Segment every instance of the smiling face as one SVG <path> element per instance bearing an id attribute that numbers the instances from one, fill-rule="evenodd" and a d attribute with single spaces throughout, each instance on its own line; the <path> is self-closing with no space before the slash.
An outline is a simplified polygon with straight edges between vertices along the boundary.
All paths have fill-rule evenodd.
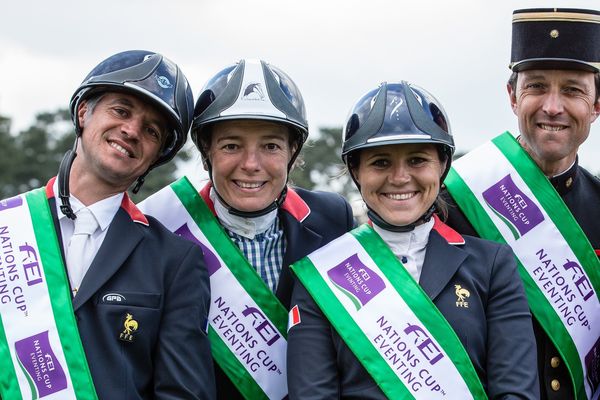
<path id="1" fill-rule="evenodd" d="M 592 72 L 564 70 L 529 70 L 519 72 L 515 90 L 509 84 L 508 89 L 512 109 L 518 119 L 522 145 L 548 177 L 564 171 L 572 165 L 575 160 L 578 148 L 588 137 L 591 125 L 600 111 L 600 102 L 594 102 L 595 96 L 594 76 Z"/>
<path id="2" fill-rule="evenodd" d="M 103 95 L 95 106 L 91 107 L 89 102 L 82 102 L 77 115 L 83 131 L 77 149 L 77 154 L 71 172 L 71 190 L 79 198 L 85 197 L 84 192 L 94 192 L 112 194 L 124 191 L 157 160 L 167 131 L 166 122 L 162 115 L 153 107 L 134 96 L 126 94 L 109 92 Z"/>
<path id="3" fill-rule="evenodd" d="M 212 166 L 212 179 L 215 189 L 227 204 L 236 209 L 247 212 L 252 212 L 264 209 L 277 199 L 286 185 L 288 173 L 287 169 L 294 150 L 290 145 L 289 130 L 285 125 L 265 121 L 243 120 L 217 122 L 212 128 L 211 144 L 207 152 L 209 160 Z"/>
<path id="4" fill-rule="evenodd" d="M 441 162 L 436 147 L 431 144 L 398 144 L 369 148 L 361 151 L 358 167 L 352 171 L 360 186 L 363 199 L 368 206 L 388 223 L 398 226 L 404 226 L 415 222 L 430 208 L 438 196 L 440 185 L 440 179 L 445 168 L 445 163 Z"/>

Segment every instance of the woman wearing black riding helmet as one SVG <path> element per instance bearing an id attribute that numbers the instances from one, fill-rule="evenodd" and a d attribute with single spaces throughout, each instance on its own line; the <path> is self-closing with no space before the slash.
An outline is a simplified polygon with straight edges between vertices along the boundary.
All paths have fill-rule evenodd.
<path id="1" fill-rule="evenodd" d="M 454 146 L 447 117 L 438 101 L 426 91 L 416 86 L 401 82 L 381 85 L 364 96 L 356 103 L 346 123 L 342 156 L 367 206 L 370 222 L 334 241 L 292 267 L 300 280 L 294 287 L 291 304 L 298 307 L 298 323 L 289 329 L 288 378 L 290 399 L 326 399 L 443 398 L 538 398 L 535 368 L 535 347 L 530 316 L 512 253 L 504 246 L 456 233 L 438 218 L 438 196 L 441 184 L 450 167 Z"/>

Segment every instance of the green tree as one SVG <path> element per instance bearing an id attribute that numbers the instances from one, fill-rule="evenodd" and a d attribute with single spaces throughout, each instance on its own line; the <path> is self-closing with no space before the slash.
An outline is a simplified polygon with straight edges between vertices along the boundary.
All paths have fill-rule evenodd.
<path id="1" fill-rule="evenodd" d="M 290 179 L 293 184 L 303 188 L 338 192 L 349 199 L 355 198 L 359 195 L 341 158 L 342 128 L 320 128 L 318 136 L 314 139 L 309 139 L 304 146 L 294 169 L 290 175 Z"/>
<path id="2" fill-rule="evenodd" d="M 57 174 L 59 166 L 65 152 L 73 146 L 75 137 L 74 129 L 68 109 L 60 109 L 53 112 L 44 112 L 37 114 L 32 125 L 15 136 L 11 134 L 11 119 L 0 116 L 0 183 L 0 198 L 6 198 L 44 185 L 49 179 Z M 157 168 L 148 175 L 145 183 L 138 194 L 131 196 L 136 203 L 142 200 L 152 193 L 172 182 L 175 178 L 177 167 L 175 162 L 186 161 L 190 156 L 187 151 L 182 151 L 176 156 L 175 161 Z"/>
<path id="3" fill-rule="evenodd" d="M 11 119 L 0 115 L 0 198 L 5 198 L 15 193 L 17 189 L 14 185 L 13 172 L 15 149 L 14 137 L 10 134 L 11 124 Z"/>

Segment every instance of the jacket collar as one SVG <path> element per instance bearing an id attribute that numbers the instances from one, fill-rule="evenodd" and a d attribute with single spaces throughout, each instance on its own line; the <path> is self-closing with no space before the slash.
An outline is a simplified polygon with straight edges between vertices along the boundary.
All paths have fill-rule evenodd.
<path id="1" fill-rule="evenodd" d="M 125 192 L 120 206 L 130 217 L 134 222 L 147 226 L 150 225 L 146 217 L 137 207 L 131 200 L 126 192 Z M 56 175 L 55 177 L 51 178 L 46 185 L 46 194 L 48 199 L 55 197 L 53 186 L 56 179 Z"/>
<path id="2" fill-rule="evenodd" d="M 304 221 L 309 216 L 311 211 L 308 205 L 292 188 L 288 188 L 287 195 L 281 207 L 281 210 L 285 211 L 294 217 L 294 219 L 300 222 Z M 199 193 L 213 214 L 216 215 L 214 204 L 210 197 L 210 190 L 212 186 L 212 182 L 208 182 L 200 191 Z"/>
<path id="3" fill-rule="evenodd" d="M 556 189 L 560 196 L 564 196 L 566 194 L 571 191 L 577 178 L 578 164 L 578 156 L 574 163 L 570 168 L 558 175 L 548 178 L 553 187 Z"/>
<path id="4" fill-rule="evenodd" d="M 432 229 L 438 233 L 448 244 L 455 245 L 461 245 L 465 244 L 465 241 L 461 234 L 460 234 L 442 221 L 435 213 L 432 218 L 434 219 L 434 225 Z M 373 228 L 373 223 L 369 220 L 367 223 Z"/>
<path id="5" fill-rule="evenodd" d="M 455 245 L 464 245 L 465 241 L 461 234 L 460 234 L 449 226 L 444 223 L 438 216 L 436 213 L 433 217 L 434 221 L 433 231 L 434 229 L 442 238 L 446 240 L 448 244 Z"/>
<path id="6" fill-rule="evenodd" d="M 134 220 L 125 208 L 121 207 L 117 212 L 110 226 L 106 236 L 96 255 L 83 279 L 78 292 L 73 301 L 74 310 L 76 311 L 98 292 L 101 287 L 106 284 L 115 273 L 126 263 L 127 259 L 131 256 L 139 242 L 143 240 L 144 234 L 144 230 L 140 226 L 133 222 L 139 222 Z"/>
<path id="7" fill-rule="evenodd" d="M 419 283 L 422 288 L 433 301 L 449 283 L 452 278 L 469 255 L 461 246 L 452 245 L 440 234 L 438 230 L 433 229 L 430 235 Z"/>

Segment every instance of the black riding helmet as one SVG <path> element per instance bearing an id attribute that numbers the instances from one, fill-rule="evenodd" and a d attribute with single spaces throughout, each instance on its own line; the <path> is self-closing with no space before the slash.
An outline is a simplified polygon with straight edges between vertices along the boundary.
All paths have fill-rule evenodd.
<path id="1" fill-rule="evenodd" d="M 342 149 L 342 157 L 359 191 L 361 187 L 351 172 L 358 164 L 360 150 L 367 148 L 394 144 L 429 143 L 436 145 L 440 154 L 440 159 L 446 159 L 446 168 L 441 177 L 440 184 L 449 171 L 455 147 L 448 119 L 444 110 L 438 100 L 425 90 L 402 80 L 400 83 L 383 83 L 377 88 L 368 92 L 353 107 L 346 121 Z M 428 221 L 435 210 L 433 206 L 418 220 L 414 223 L 406 226 L 395 226 L 388 223 L 369 208 L 368 215 L 372 221 L 386 229 L 394 231 L 411 231 L 419 220 Z"/>
<path id="2" fill-rule="evenodd" d="M 137 181 L 134 189 L 134 193 L 140 189 L 148 172 L 152 169 L 171 160 L 186 142 L 193 115 L 193 95 L 187 79 L 176 64 L 159 54 L 141 50 L 134 50 L 118 53 L 108 58 L 96 66 L 86 77 L 73 95 L 70 102 L 70 115 L 75 126 L 76 136 L 74 147 L 66 153 L 61 163 L 58 176 L 59 194 L 62 202 L 61 211 L 70 218 L 75 218 L 69 203 L 69 175 L 71 166 L 76 154 L 77 141 L 82 132 L 77 116 L 77 111 L 81 103 L 93 96 L 106 92 L 125 92 L 136 96 L 151 104 L 164 114 L 170 126 L 170 131 L 159 157 Z"/>
<path id="3" fill-rule="evenodd" d="M 246 59 L 229 66 L 220 71 L 205 84 L 196 102 L 191 133 L 192 140 L 200 152 L 212 181 L 212 167 L 206 151 L 211 139 L 211 126 L 218 122 L 236 120 L 260 120 L 281 123 L 288 127 L 293 141 L 297 147 L 288 165 L 288 174 L 308 135 L 308 125 L 303 98 L 298 88 L 289 76 L 280 69 L 261 60 L 252 60 Z M 267 214 L 283 203 L 287 190 L 285 186 L 279 197 L 265 209 L 253 212 L 245 212 L 234 208 L 227 204 L 215 188 L 215 192 L 231 214 L 247 217 L 255 217 Z"/>

